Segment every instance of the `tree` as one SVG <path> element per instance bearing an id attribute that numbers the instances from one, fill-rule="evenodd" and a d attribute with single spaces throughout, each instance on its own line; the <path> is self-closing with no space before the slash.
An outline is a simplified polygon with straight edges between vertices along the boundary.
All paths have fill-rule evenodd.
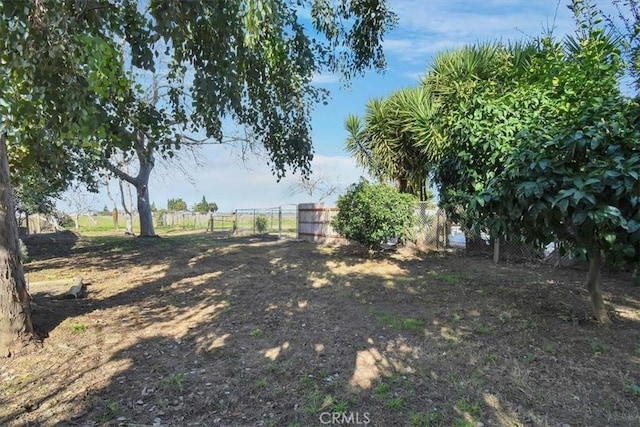
<path id="1" fill-rule="evenodd" d="M 587 284 L 596 319 L 604 323 L 609 321 L 600 290 L 599 275 L 603 252 L 610 259 L 625 259 L 637 261 L 640 253 L 640 202 L 638 198 L 640 163 L 638 128 L 634 122 L 638 115 L 638 106 L 621 95 L 620 82 L 624 69 L 619 42 L 598 25 L 597 10 L 587 2 L 575 0 L 571 5 L 577 20 L 577 35 L 560 43 L 547 36 L 526 45 L 469 47 L 439 56 L 424 83 L 430 85 L 441 106 L 438 125 L 442 130 L 443 137 L 436 174 L 443 206 L 471 226 L 489 230 L 494 237 L 504 236 L 519 239 L 540 247 L 554 240 L 560 241 L 563 246 L 586 256 L 590 265 Z"/>
<path id="2" fill-rule="evenodd" d="M 425 135 L 412 132 L 411 127 L 416 121 L 429 124 L 437 114 L 437 107 L 426 87 L 400 89 L 384 99 L 373 99 L 367 102 L 364 122 L 356 116 L 350 114 L 345 121 L 345 127 L 349 133 L 346 143 L 346 150 L 355 157 L 357 163 L 366 169 L 373 176 L 382 181 L 394 181 L 400 192 L 406 192 L 416 195 L 422 200 L 427 200 L 428 190 L 428 178 L 432 166 L 426 151 L 419 144 Z"/>
<path id="3" fill-rule="evenodd" d="M 528 123 L 535 120 L 536 105 L 527 105 L 531 97 L 522 97 L 514 92 L 513 80 L 526 70 L 526 65 L 530 59 L 540 48 L 537 41 L 521 44 L 489 43 L 469 46 L 436 55 L 430 70 L 421 83 L 428 88 L 439 107 L 439 113 L 431 122 L 417 121 L 410 125 L 410 130 L 417 135 L 420 146 L 430 154 L 434 165 L 434 178 L 439 190 L 440 204 L 454 221 L 462 223 L 469 229 L 482 227 L 476 211 L 469 208 L 470 202 L 487 184 L 490 179 L 503 171 L 503 157 L 514 148 L 516 134 Z"/>
<path id="4" fill-rule="evenodd" d="M 88 214 L 95 209 L 96 198 L 94 194 L 90 193 L 78 186 L 76 186 L 67 192 L 64 198 L 73 210 L 73 216 L 76 230 L 79 229 L 79 216 Z"/>
<path id="5" fill-rule="evenodd" d="M 43 177 L 55 191 L 62 191 L 75 176 L 91 184 L 96 160 L 99 154 L 92 138 L 100 127 L 88 122 L 87 111 L 91 109 L 90 94 L 79 58 L 87 52 L 79 37 L 83 27 L 82 15 L 73 13 L 71 2 L 0 2 L 0 43 L 2 50 L 0 73 L 0 193 L 0 209 L 3 213 L 0 224 L 0 268 L 2 272 L 0 284 L 0 355 L 5 356 L 17 353 L 32 338 L 33 326 L 31 320 L 30 303 L 18 250 L 17 230 L 9 171 L 14 172 L 13 177 L 18 185 L 26 177 Z M 87 34 L 84 40 L 91 39 L 93 35 Z M 101 53 L 93 52 L 97 60 Z"/>
<path id="6" fill-rule="evenodd" d="M 378 250 L 382 243 L 392 238 L 404 239 L 410 237 L 415 218 L 416 198 L 409 194 L 400 193 L 394 188 L 386 184 L 372 184 L 365 180 L 361 180 L 358 184 L 353 184 L 345 194 L 339 197 L 337 202 L 338 212 L 333 220 L 332 225 L 336 231 L 346 238 L 363 244 L 369 249 Z"/>
<path id="7" fill-rule="evenodd" d="M 3 250 L 0 254 L 0 267 L 5 273 L 1 280 L 2 287 L 0 291 L 2 295 L 0 306 L 0 356 L 6 357 L 21 349 L 24 341 L 30 337 L 34 330 L 31 318 L 30 301 L 27 289 L 21 260 L 17 226 L 10 183 L 7 150 L 5 134 L 0 132 L 0 202 L 5 210 L 4 214 L 0 216 L 0 246 Z"/>
<path id="8" fill-rule="evenodd" d="M 137 37 L 124 39 L 126 51 L 132 54 L 131 67 L 165 74 L 142 92 L 131 91 L 123 103 L 109 93 L 99 99 L 104 121 L 110 123 L 110 134 L 103 144 L 107 155 L 117 150 L 133 154 L 138 162 L 138 175 L 126 174 L 112 164 L 106 164 L 110 171 L 136 187 L 142 236 L 153 235 L 149 199 L 148 180 L 158 155 L 171 157 L 183 145 L 203 142 L 188 135 L 203 133 L 213 141 L 224 142 L 223 116 L 231 116 L 238 125 L 248 127 L 269 154 L 273 171 L 281 179 L 287 168 L 307 173 L 312 156 L 309 122 L 312 105 L 326 99 L 325 93 L 312 85 L 313 73 L 325 71 L 337 73 L 349 78 L 371 67 L 382 69 L 384 64 L 381 47 L 382 36 L 396 21 L 383 0 L 360 3 L 341 2 L 335 5 L 323 0 L 266 2 L 261 0 L 211 2 L 151 1 L 141 10 L 134 1 L 123 1 L 123 10 L 132 17 L 128 21 Z M 307 31 L 297 14 L 300 7 L 311 8 L 312 32 Z"/>
<path id="9" fill-rule="evenodd" d="M 55 209 L 55 203 L 53 199 L 58 195 L 57 191 L 51 188 L 43 176 L 31 176 L 30 179 L 26 178 L 21 179 L 20 183 L 13 188 L 13 194 L 18 223 L 21 227 L 23 219 L 25 225 L 29 228 L 29 219 L 30 215 L 37 214 L 50 215 L 54 213 Z"/>
<path id="10" fill-rule="evenodd" d="M 618 17 L 623 25 L 618 25 L 615 21 L 615 17 L 609 16 L 607 18 L 609 28 L 623 38 L 625 42 L 621 46 L 623 52 L 627 59 L 626 63 L 630 76 L 632 77 L 636 92 L 640 91 L 640 1 L 636 0 L 613 0 L 613 4 L 617 7 Z"/>
<path id="11" fill-rule="evenodd" d="M 640 159 L 640 130 L 634 123 L 639 111 L 636 104 L 623 97 L 619 89 L 624 67 L 618 42 L 601 28 L 585 26 L 576 38 L 568 39 L 563 52 L 553 51 L 545 56 L 543 64 L 532 63 L 531 72 L 535 84 L 547 92 L 538 101 L 549 106 L 549 120 L 522 130 L 519 136 L 520 144 L 505 160 L 505 173 L 492 179 L 487 188 L 478 198 L 478 204 L 483 206 L 493 229 L 502 232 L 516 230 L 532 243 L 541 245 L 555 239 L 589 260 L 587 285 L 596 319 L 604 324 L 610 321 L 602 297 L 599 280 L 603 254 L 611 260 L 624 259 L 638 261 L 640 254 Z M 574 8 L 579 19 L 591 11 L 575 1 Z"/>
<path id="12" fill-rule="evenodd" d="M 167 210 L 175 212 L 176 211 L 186 211 L 187 209 L 187 205 L 185 201 L 181 198 L 173 198 L 168 200 L 167 205 Z"/>
<path id="13" fill-rule="evenodd" d="M 214 202 L 210 202 L 212 203 L 207 202 L 205 196 L 203 196 L 202 201 L 194 205 L 193 210 L 195 212 L 203 214 L 214 213 L 218 210 L 218 205 Z"/>
<path id="14" fill-rule="evenodd" d="M 296 175 L 294 181 L 290 182 L 288 186 L 288 192 L 291 196 L 295 196 L 299 194 L 303 194 L 309 197 L 315 197 L 317 201 L 322 201 L 327 198 L 336 193 L 341 189 L 337 182 L 340 178 L 333 178 L 322 172 L 318 172 L 317 170 L 307 176 L 301 175 Z"/>
<path id="15" fill-rule="evenodd" d="M 2 138 L 14 170 L 26 175 L 34 169 L 65 187 L 75 178 L 95 184 L 96 165 L 111 157 L 117 150 L 136 154 L 142 161 L 136 177 L 117 174 L 137 186 L 142 235 L 153 235 L 148 193 L 148 177 L 154 165 L 154 153 L 169 156 L 185 141 L 177 136 L 178 126 L 193 132 L 203 129 L 207 136 L 223 141 L 222 117 L 230 117 L 251 128 L 270 154 L 271 167 L 280 178 L 288 168 L 307 172 L 312 155 L 309 118 L 312 105 L 325 99 L 325 93 L 312 85 L 313 73 L 326 71 L 340 74 L 348 79 L 370 68 L 384 69 L 381 41 L 384 33 L 396 23 L 384 0 L 333 4 L 322 0 L 265 2 L 260 0 L 211 2 L 151 1 L 141 7 L 134 0 L 106 1 L 97 5 L 84 1 L 27 0 L 0 3 L 0 43 L 3 47 L 0 86 L 0 110 Z M 0 284 L 0 354 L 10 353 L 31 336 L 28 296 L 22 289 L 24 282 L 11 235 L 18 228 L 7 224 L 1 237 L 3 274 Z M 169 63 L 167 83 L 162 89 L 167 102 L 144 101 L 129 69 L 153 72 L 160 62 Z M 311 9 L 312 26 L 318 34 L 307 33 L 297 9 Z M 8 224 L 15 221 L 13 203 L 4 198 L 0 207 Z M 14 316 L 16 301 L 22 315 Z M 8 173 L 5 194 L 10 195 Z M 131 60 L 126 68 L 124 57 Z"/>

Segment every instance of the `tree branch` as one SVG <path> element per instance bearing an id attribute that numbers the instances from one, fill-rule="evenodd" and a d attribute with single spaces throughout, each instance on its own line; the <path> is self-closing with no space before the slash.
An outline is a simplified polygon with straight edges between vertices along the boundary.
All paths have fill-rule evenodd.
<path id="1" fill-rule="evenodd" d="M 110 171 L 120 179 L 125 181 L 135 186 L 139 185 L 138 184 L 138 177 L 133 177 L 130 175 L 122 171 L 115 166 L 113 165 L 109 162 L 106 163 L 106 168 Z"/>

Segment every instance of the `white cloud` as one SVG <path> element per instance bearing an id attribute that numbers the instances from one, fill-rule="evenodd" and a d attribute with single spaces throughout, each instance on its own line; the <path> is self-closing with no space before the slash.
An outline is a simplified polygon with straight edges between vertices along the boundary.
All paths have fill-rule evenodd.
<path id="1" fill-rule="evenodd" d="M 334 74 L 314 74 L 314 77 L 313 77 L 311 82 L 314 84 L 329 84 L 338 83 L 340 80 L 339 76 Z"/>
<path id="2" fill-rule="evenodd" d="M 572 16 L 563 3 L 556 12 L 557 0 L 540 0 L 527 2 L 516 0 L 489 0 L 481 2 L 472 2 L 465 0 L 438 0 L 430 2 L 419 2 L 412 0 L 395 0 L 390 4 L 399 17 L 399 26 L 384 42 L 385 52 L 390 56 L 390 63 L 394 61 L 394 55 L 398 60 L 416 65 L 426 64 L 436 52 L 460 47 L 465 44 L 498 40 L 517 40 L 538 36 L 555 24 L 555 33 L 560 37 L 573 29 Z"/>

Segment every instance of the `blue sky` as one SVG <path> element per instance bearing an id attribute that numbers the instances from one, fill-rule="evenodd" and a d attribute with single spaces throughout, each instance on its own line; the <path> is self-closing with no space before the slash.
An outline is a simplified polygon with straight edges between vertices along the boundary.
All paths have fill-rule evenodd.
<path id="1" fill-rule="evenodd" d="M 555 27 L 554 33 L 559 36 L 573 31 L 572 13 L 566 8 L 567 0 L 545 0 L 486 0 L 482 1 L 462 0 L 391 0 L 390 5 L 399 16 L 399 26 L 385 37 L 384 47 L 388 68 L 385 74 L 369 73 L 353 81 L 347 89 L 333 75 L 317 75 L 315 83 L 332 91 L 328 106 L 317 106 L 312 119 L 315 159 L 312 166 L 313 171 L 335 186 L 343 188 L 358 180 L 363 173 L 343 150 L 346 133 L 343 127 L 344 120 L 349 113 L 362 115 L 367 101 L 373 97 L 384 97 L 399 88 L 416 85 L 437 52 L 458 47 L 470 43 L 494 40 L 517 40 L 537 36 L 550 27 Z M 153 171 L 149 187 L 151 200 L 160 208 L 166 206 L 166 199 L 180 197 L 190 206 L 201 200 L 203 195 L 210 201 L 215 201 L 223 212 L 244 208 L 273 207 L 304 202 L 318 202 L 317 198 L 302 194 L 291 195 L 292 178 L 286 178 L 278 183 L 263 159 L 253 157 L 245 161 L 240 158 L 240 149 L 223 146 L 207 146 L 202 151 L 201 166 L 186 162 L 185 167 L 191 176 L 159 166 Z M 104 191 L 95 197 L 95 208 L 100 209 L 106 204 L 112 206 Z M 68 205 L 62 201 L 58 207 L 69 210 Z M 334 202 L 335 196 L 325 200 L 329 205 Z M 111 191 L 116 193 L 116 186 L 112 184 Z M 610 4 L 609 0 L 595 3 Z"/>

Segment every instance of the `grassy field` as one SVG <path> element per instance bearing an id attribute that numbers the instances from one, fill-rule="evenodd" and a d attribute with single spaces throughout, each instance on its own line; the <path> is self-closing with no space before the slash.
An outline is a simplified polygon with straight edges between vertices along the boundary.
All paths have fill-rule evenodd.
<path id="1" fill-rule="evenodd" d="M 123 233 L 126 229 L 126 216 L 119 214 L 118 223 L 118 231 L 114 230 L 113 220 L 110 215 L 97 215 L 89 217 L 85 215 L 79 218 L 79 229 L 72 229 L 85 235 L 97 236 L 107 234 L 118 235 Z M 262 215 L 266 219 L 267 233 L 279 233 L 279 222 L 277 214 L 267 213 L 258 213 L 255 217 L 251 214 L 241 214 L 237 216 L 237 231 L 241 234 L 253 234 L 258 231 L 254 225 L 255 218 Z M 153 223 L 157 233 L 168 233 L 198 230 L 203 231 L 207 229 L 208 223 L 208 217 L 201 215 L 196 217 L 191 215 L 186 215 L 175 221 L 174 226 L 164 226 Z M 214 214 L 214 231 L 227 232 L 232 232 L 233 217 L 231 213 Z M 297 224 L 295 213 L 286 213 L 282 218 L 282 232 L 289 235 L 295 235 Z M 135 234 L 139 232 L 139 217 L 134 214 L 133 229 Z"/>
<path id="2" fill-rule="evenodd" d="M 329 421 L 374 426 L 640 426 L 640 288 L 631 286 L 628 274 L 604 274 L 603 285 L 613 324 L 607 328 L 595 324 L 589 316 L 588 297 L 583 287 L 584 271 L 527 265 L 494 265 L 488 260 L 445 253 L 417 254 L 405 251 L 372 258 L 358 248 L 321 246 L 269 237 L 227 237 L 211 233 L 171 234 L 155 240 L 110 235 L 90 237 L 67 233 L 27 238 L 31 259 L 26 268 L 31 283 L 80 275 L 89 282 L 87 298 L 74 300 L 59 299 L 66 288 L 45 285 L 31 286 L 35 322 L 44 339 L 27 354 L 0 362 L 0 425 L 23 425 L 322 426 Z"/>

